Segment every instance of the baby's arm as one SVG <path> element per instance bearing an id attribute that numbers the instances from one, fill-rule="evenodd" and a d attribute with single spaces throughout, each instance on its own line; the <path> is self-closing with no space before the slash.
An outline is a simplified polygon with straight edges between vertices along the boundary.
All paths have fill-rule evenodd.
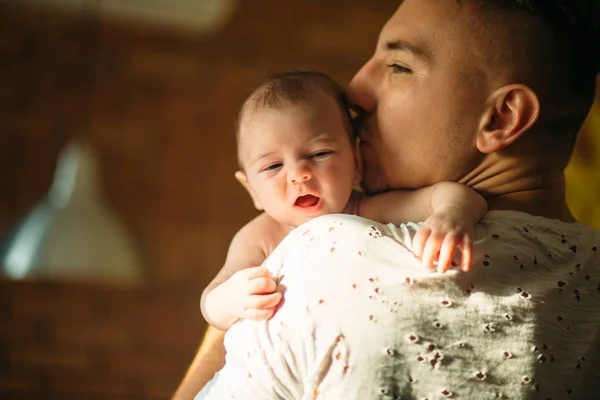
<path id="1" fill-rule="evenodd" d="M 260 266 L 266 257 L 266 253 L 260 241 L 266 234 L 264 230 L 265 226 L 264 222 L 258 217 L 240 230 L 234 237 L 230 245 L 224 266 L 202 293 L 201 302 L 201 309 L 204 317 L 210 325 L 222 330 L 228 330 L 238 319 L 267 319 L 271 317 L 282 298 L 282 294 L 276 291 L 277 284 L 268 270 Z"/>
<path id="2" fill-rule="evenodd" d="M 413 250 L 416 256 L 420 258 L 425 265 L 431 266 L 437 257 L 438 272 L 445 272 L 451 263 L 456 247 L 462 247 L 462 267 L 465 271 L 469 269 L 471 261 L 473 225 L 487 212 L 487 203 L 484 198 L 471 189 L 464 185 L 452 182 L 442 182 L 425 188 L 412 191 L 392 191 L 368 197 L 363 197 L 360 202 L 359 209 L 360 215 L 370 219 L 397 224 L 409 221 L 426 221 L 413 240 Z"/>

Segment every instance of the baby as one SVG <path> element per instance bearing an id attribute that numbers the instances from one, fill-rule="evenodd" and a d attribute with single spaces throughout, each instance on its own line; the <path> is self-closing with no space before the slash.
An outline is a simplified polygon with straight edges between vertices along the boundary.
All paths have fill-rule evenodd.
<path id="1" fill-rule="evenodd" d="M 311 71 L 295 71 L 271 76 L 250 95 L 243 105 L 238 119 L 237 138 L 240 169 L 234 175 L 249 193 L 257 209 L 265 211 L 238 230 L 231 243 L 224 266 L 202 294 L 201 307 L 205 319 L 216 328 L 226 330 L 239 319 L 270 319 L 282 299 L 282 293 L 277 291 L 277 283 L 266 269 L 259 266 L 291 230 L 318 216 L 336 213 L 348 213 L 385 223 L 398 224 L 409 221 L 426 221 L 413 239 L 412 250 L 428 268 L 437 263 L 437 272 L 444 272 L 450 267 L 457 246 L 462 249 L 461 269 L 468 271 L 471 261 L 473 225 L 487 212 L 487 202 L 472 190 L 458 183 L 444 182 L 415 191 L 394 191 L 368 196 L 355 189 L 361 180 L 361 162 L 358 150 L 359 141 L 355 136 L 343 90 L 325 74 Z"/>

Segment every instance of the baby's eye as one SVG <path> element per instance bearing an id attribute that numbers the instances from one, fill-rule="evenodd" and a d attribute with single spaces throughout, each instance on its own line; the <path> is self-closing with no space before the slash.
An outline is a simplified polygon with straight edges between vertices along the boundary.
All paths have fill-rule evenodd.
<path id="1" fill-rule="evenodd" d="M 282 163 L 278 162 L 279 163 L 275 163 L 268 165 L 261 170 L 263 171 L 273 171 L 278 169 L 282 167 L 283 165 Z"/>
<path id="2" fill-rule="evenodd" d="M 395 73 L 410 73 L 413 71 L 408 68 L 396 63 L 392 63 L 387 65 L 388 68 L 392 69 L 392 72 Z"/>
<path id="3" fill-rule="evenodd" d="M 324 151 L 319 151 L 312 154 L 311 155 L 310 157 L 313 158 L 322 158 L 327 156 L 331 154 L 333 152 L 329 150 L 322 150 Z"/>

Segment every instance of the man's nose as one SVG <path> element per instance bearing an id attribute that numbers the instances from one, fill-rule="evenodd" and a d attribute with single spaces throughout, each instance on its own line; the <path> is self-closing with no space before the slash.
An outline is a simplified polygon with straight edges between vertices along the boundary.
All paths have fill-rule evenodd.
<path id="1" fill-rule="evenodd" d="M 355 75 L 347 87 L 347 96 L 351 108 L 357 115 L 357 117 L 363 117 L 374 112 L 377 104 L 376 93 L 376 80 L 374 64 L 369 60 Z"/>
<path id="2" fill-rule="evenodd" d="M 295 165 L 290 168 L 288 174 L 288 182 L 292 184 L 298 184 L 306 182 L 312 178 L 312 172 L 310 168 L 306 162 L 302 162 Z"/>

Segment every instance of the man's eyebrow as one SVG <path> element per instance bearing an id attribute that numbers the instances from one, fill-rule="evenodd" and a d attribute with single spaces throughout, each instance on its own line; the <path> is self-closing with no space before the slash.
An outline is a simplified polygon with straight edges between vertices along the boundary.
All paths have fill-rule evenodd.
<path id="1" fill-rule="evenodd" d="M 419 58 L 425 59 L 426 60 L 430 59 L 430 52 L 426 49 L 413 43 L 412 43 L 399 39 L 385 42 L 384 47 L 383 45 L 384 50 L 393 52 L 397 51 L 401 51 L 410 53 Z"/>

